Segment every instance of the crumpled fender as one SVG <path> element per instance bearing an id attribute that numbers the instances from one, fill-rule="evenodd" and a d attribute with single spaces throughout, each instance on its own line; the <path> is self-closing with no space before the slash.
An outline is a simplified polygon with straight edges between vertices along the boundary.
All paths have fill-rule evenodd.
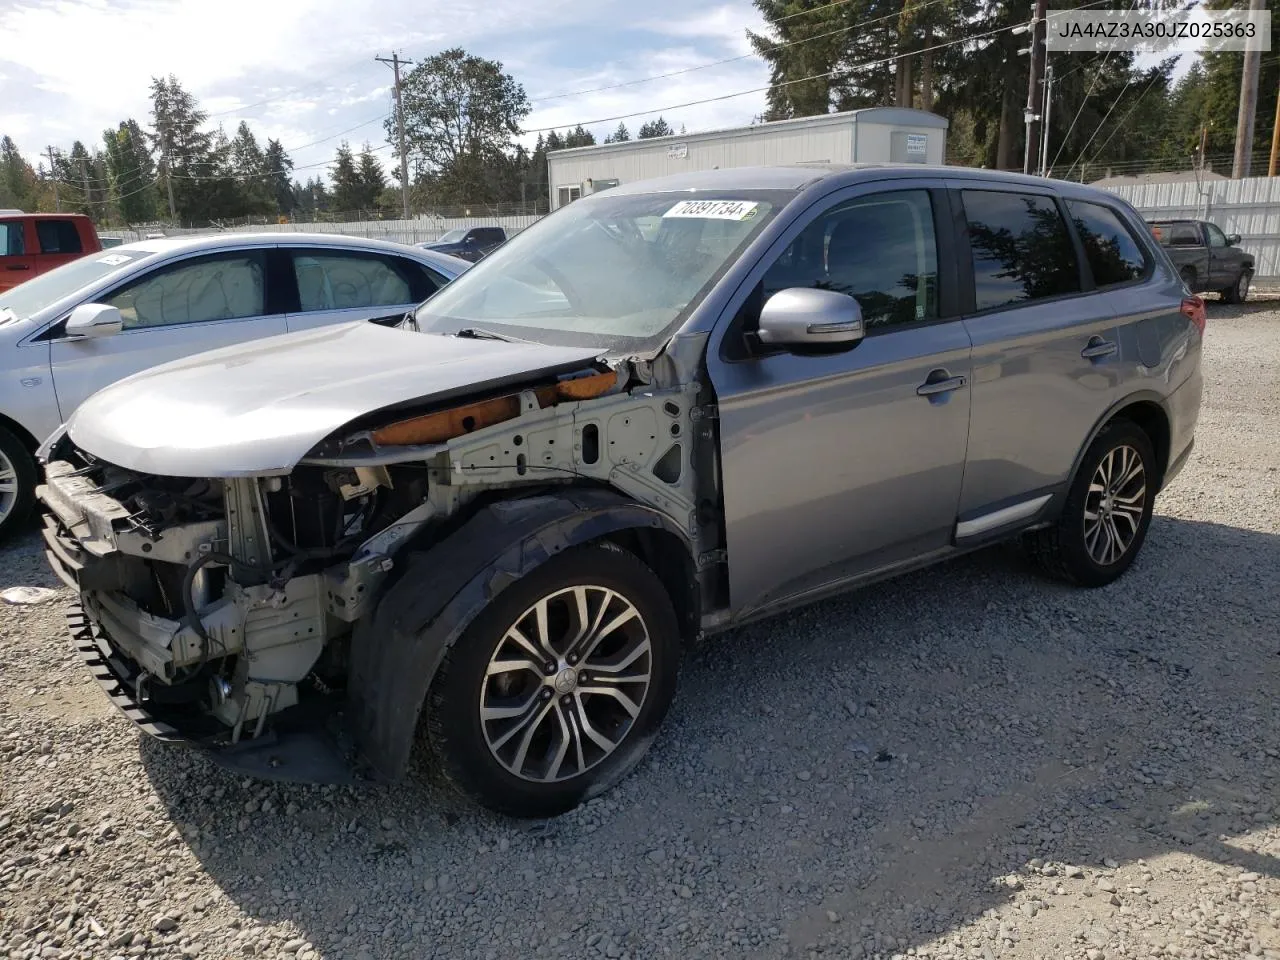
<path id="1" fill-rule="evenodd" d="M 476 617 L 499 593 L 562 550 L 624 529 L 659 528 L 684 536 L 666 516 L 609 490 L 570 488 L 555 493 L 489 504 L 442 541 L 426 549 L 405 552 L 372 614 L 357 623 L 353 635 L 347 697 L 347 721 L 360 754 L 381 780 L 398 780 L 406 769 L 421 709 L 445 653 Z"/>

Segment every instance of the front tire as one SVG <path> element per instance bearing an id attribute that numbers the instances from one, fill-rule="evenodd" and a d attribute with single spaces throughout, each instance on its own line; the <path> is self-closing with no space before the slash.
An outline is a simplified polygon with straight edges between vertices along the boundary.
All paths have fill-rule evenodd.
<path id="1" fill-rule="evenodd" d="M 38 473 L 37 466 L 27 447 L 16 436 L 0 426 L 0 542 L 10 535 L 26 520 L 32 508 Z"/>
<path id="2" fill-rule="evenodd" d="M 1112 583 L 1130 567 L 1142 546 L 1151 521 L 1157 478 L 1153 447 L 1146 433 L 1131 421 L 1120 419 L 1108 424 L 1090 446 L 1072 482 L 1061 514 L 1055 526 L 1029 533 L 1024 541 L 1031 555 L 1048 574 L 1081 586 L 1096 587 Z"/>
<path id="3" fill-rule="evenodd" d="M 1246 271 L 1242 271 L 1236 282 L 1231 286 L 1220 292 L 1224 302 L 1235 304 L 1243 303 L 1247 298 L 1249 291 L 1251 280 L 1250 274 Z"/>
<path id="4" fill-rule="evenodd" d="M 653 571 L 632 554 L 610 544 L 590 544 L 556 556 L 507 589 L 475 620 L 446 656 L 428 694 L 427 741 L 447 779 L 469 798 L 498 812 L 517 817 L 547 817 L 561 814 L 613 786 L 635 767 L 646 752 L 674 696 L 681 644 L 677 619 L 665 588 Z"/>

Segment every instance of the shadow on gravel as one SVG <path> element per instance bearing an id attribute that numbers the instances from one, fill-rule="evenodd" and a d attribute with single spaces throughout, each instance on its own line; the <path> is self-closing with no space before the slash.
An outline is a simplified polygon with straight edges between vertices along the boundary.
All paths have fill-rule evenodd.
<path id="1" fill-rule="evenodd" d="M 993 879 L 1030 867 L 1089 892 L 1106 867 L 1179 852 L 1280 879 L 1280 859 L 1250 836 L 1275 822 L 1280 721 L 1280 536 L 1157 516 L 1140 561 L 1120 583 L 1090 592 L 1040 580 L 1008 549 L 991 550 L 713 639 L 690 654 L 668 726 L 639 770 L 609 795 L 551 824 L 516 824 L 461 805 L 421 769 L 402 786 L 357 792 L 237 781 L 189 751 L 143 742 L 143 760 L 153 784 L 208 872 L 243 910 L 269 921 L 292 920 L 324 956 L 771 956 L 817 948 L 845 957 L 904 952 L 972 923 L 1012 894 Z M 1080 951 L 1064 931 L 1059 957 Z M 1085 867 L 1085 879 L 1066 878 L 1067 864 Z"/>

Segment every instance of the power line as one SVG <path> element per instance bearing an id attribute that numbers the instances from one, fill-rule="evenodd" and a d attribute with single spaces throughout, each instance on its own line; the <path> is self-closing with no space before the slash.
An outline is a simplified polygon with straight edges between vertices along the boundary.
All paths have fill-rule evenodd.
<path id="1" fill-rule="evenodd" d="M 689 107 L 703 105 L 806 82 L 838 76 L 845 68 L 838 68 L 830 71 L 768 85 L 627 114 L 576 122 L 577 125 L 588 126 L 665 113 Z M 865 62 L 849 68 L 851 72 L 889 64 L 904 58 L 964 44 L 971 43 L 1014 30 L 1023 25 L 1014 24 L 874 61 Z M 1059 11 L 1051 13 L 1046 20 L 1087 8 L 1101 5 L 1110 0 L 1092 0 L 1070 11 Z M 566 126 L 575 126 L 575 120 L 554 126 L 526 129 L 521 132 L 526 135 L 554 131 Z"/>
<path id="2" fill-rule="evenodd" d="M 531 104 L 537 104 L 631 86 L 682 75 L 717 66 L 763 56 L 755 52 L 709 62 L 669 72 L 603 86 L 543 96 L 532 99 Z M 770 50 L 779 50 L 814 41 L 886 21 L 900 19 L 901 13 L 895 13 L 839 28 L 809 37 L 773 44 Z M 928 0 L 912 9 L 916 11 L 948 0 Z M 819 7 L 781 18 L 776 22 L 827 8 Z M 826 7 L 841 5 L 853 0 L 838 0 Z"/>
<path id="3" fill-rule="evenodd" d="M 1093 156 L 1093 160 L 1088 163 L 1096 163 L 1098 158 L 1107 145 L 1119 130 L 1123 128 L 1124 124 L 1156 82 L 1161 76 L 1159 71 L 1155 69 L 1151 80 L 1135 100 L 1133 104 L 1116 127 L 1108 137 L 1099 147 Z M 1075 165 L 1074 163 L 1068 169 L 1068 176 Z M 1083 148 L 1077 162 L 1083 158 Z M 1088 143 L 1085 146 L 1087 149 Z"/>

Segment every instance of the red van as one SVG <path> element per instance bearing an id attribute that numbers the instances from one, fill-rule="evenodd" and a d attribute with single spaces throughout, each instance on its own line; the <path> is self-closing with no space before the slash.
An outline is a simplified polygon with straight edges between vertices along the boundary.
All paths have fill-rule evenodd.
<path id="1" fill-rule="evenodd" d="M 30 278 L 85 255 L 100 251 L 102 247 L 92 220 L 82 214 L 30 214 L 0 211 L 0 293 Z"/>

